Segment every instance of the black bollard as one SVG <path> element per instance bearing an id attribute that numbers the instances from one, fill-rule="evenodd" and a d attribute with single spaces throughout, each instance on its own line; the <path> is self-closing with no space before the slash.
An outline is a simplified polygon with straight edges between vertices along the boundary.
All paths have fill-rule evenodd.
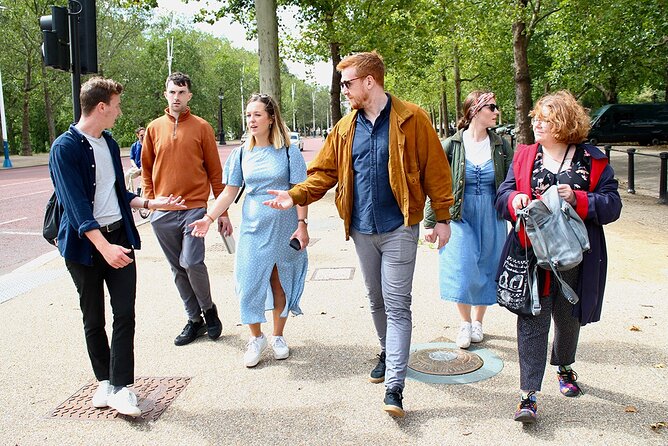
<path id="1" fill-rule="evenodd" d="M 633 148 L 627 149 L 628 157 L 628 193 L 635 194 L 634 179 L 634 155 L 637 149 Z"/>
<path id="2" fill-rule="evenodd" d="M 611 150 L 612 146 L 610 145 L 605 145 L 604 148 L 606 156 L 608 159 L 608 164 L 611 165 Z"/>
<path id="3" fill-rule="evenodd" d="M 668 194 L 667 190 L 668 186 L 668 152 L 662 152 L 659 154 L 660 160 L 660 172 L 659 195 L 659 204 L 668 204 Z"/>

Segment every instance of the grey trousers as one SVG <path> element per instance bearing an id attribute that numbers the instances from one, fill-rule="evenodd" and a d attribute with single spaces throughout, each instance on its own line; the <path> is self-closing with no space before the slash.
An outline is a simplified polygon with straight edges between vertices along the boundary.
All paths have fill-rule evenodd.
<path id="1" fill-rule="evenodd" d="M 412 330 L 411 295 L 419 232 L 418 224 L 408 227 L 403 225 L 390 233 L 378 234 L 363 234 L 354 230 L 350 231 L 355 245 L 370 302 L 370 310 L 382 350 L 386 352 L 386 367 L 385 384 L 387 388 L 404 388 L 404 382 L 406 377 Z"/>
<path id="2" fill-rule="evenodd" d="M 210 309 L 213 305 L 207 268 L 204 262 L 205 254 L 205 239 L 192 236 L 189 224 L 203 217 L 205 213 L 205 208 L 177 211 L 155 211 L 151 217 L 151 222 L 154 232 L 171 268 L 176 286 L 183 301 L 188 320 L 198 320 L 202 312 Z"/>
<path id="3" fill-rule="evenodd" d="M 540 391 L 545 370 L 548 345 L 548 336 L 552 319 L 554 323 L 554 334 L 550 361 L 550 365 L 561 366 L 574 364 L 580 329 L 580 324 L 578 318 L 572 316 L 573 306 L 557 291 L 556 282 L 553 277 L 550 296 L 540 299 L 541 311 L 539 315 L 534 317 L 517 316 L 517 335 L 520 371 L 520 389 L 526 391 Z M 562 277 L 573 289 L 577 289 L 577 281 L 579 273 L 579 267 L 561 273 Z"/>

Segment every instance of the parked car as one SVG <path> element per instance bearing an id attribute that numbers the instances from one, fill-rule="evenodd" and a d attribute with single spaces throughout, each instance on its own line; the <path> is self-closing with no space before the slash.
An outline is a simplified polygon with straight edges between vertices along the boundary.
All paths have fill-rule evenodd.
<path id="1" fill-rule="evenodd" d="M 651 144 L 656 145 L 663 141 L 668 140 L 668 103 L 624 104 L 611 104 L 603 106 L 595 112 L 592 118 L 592 127 L 589 133 L 588 137 L 590 144 L 636 142 L 643 145 Z"/>
<path id="2" fill-rule="evenodd" d="M 494 130 L 495 132 L 500 135 L 511 134 L 511 131 L 513 131 L 515 125 L 513 124 L 505 124 L 507 125 L 503 125 L 497 126 Z"/>
<path id="3" fill-rule="evenodd" d="M 290 142 L 291 146 L 296 146 L 300 151 L 304 151 L 303 144 L 303 140 L 297 132 L 290 132 Z"/>

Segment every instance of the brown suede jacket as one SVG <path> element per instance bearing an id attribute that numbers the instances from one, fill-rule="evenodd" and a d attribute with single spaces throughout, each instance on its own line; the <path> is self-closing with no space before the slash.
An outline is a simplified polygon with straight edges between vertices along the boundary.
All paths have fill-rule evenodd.
<path id="1" fill-rule="evenodd" d="M 438 220 L 450 219 L 449 209 L 453 202 L 450 168 L 441 146 L 439 139 L 425 111 L 416 105 L 391 96 L 391 109 L 389 119 L 389 159 L 388 166 L 391 189 L 404 216 L 404 224 L 408 226 L 419 223 L 422 219 L 426 196 L 430 196 L 432 208 Z M 337 185 L 335 201 L 340 216 L 344 222 L 346 239 L 349 238 L 353 199 L 353 183 L 352 148 L 358 110 L 354 110 L 339 121 L 328 136 L 323 147 L 315 159 L 309 164 L 307 180 L 293 187 L 289 193 L 295 204 L 307 205 L 323 197 L 328 190 Z"/>

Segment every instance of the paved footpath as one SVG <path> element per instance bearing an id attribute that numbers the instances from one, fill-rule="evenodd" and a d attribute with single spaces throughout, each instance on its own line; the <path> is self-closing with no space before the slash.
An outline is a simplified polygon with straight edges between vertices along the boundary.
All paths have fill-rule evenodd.
<path id="1" fill-rule="evenodd" d="M 406 419 L 395 420 L 380 410 L 384 387 L 366 382 L 378 349 L 352 241 L 346 243 L 331 193 L 310 208 L 309 274 L 302 302 L 303 316 L 290 317 L 285 334 L 293 352 L 288 360 L 277 362 L 268 353 L 254 370 L 242 367 L 242 357 L 248 332 L 240 323 L 232 279 L 233 259 L 224 250 L 216 233 L 207 235 L 207 258 L 215 300 L 222 314 L 223 336 L 216 342 L 203 338 L 189 346 L 175 347 L 172 342 L 186 321 L 170 272 L 148 224 L 140 227 L 144 247 L 137 255 L 139 277 L 137 305 L 136 376 L 193 378 L 156 422 L 86 421 L 50 418 L 48 413 L 93 379 L 85 348 L 75 289 L 60 257 L 26 267 L 13 277 L 33 283 L 0 306 L 0 445 L 185 445 L 360 444 L 481 445 L 531 444 L 562 445 L 668 445 L 668 426 L 652 428 L 668 421 L 668 354 L 666 330 L 668 323 L 668 235 L 664 229 L 668 207 L 653 206 L 650 218 L 644 210 L 657 200 L 624 194 L 623 218 L 607 228 L 610 267 L 603 321 L 583 328 L 576 367 L 587 395 L 571 400 L 559 394 L 553 370 L 548 369 L 539 399 L 539 424 L 525 428 L 511 419 L 517 400 L 518 372 L 514 317 L 502 308 L 492 306 L 486 318 L 484 346 L 502 359 L 505 367 L 494 377 L 474 384 L 448 385 L 408 381 L 405 393 Z M 437 251 L 420 245 L 414 285 L 414 344 L 454 341 L 459 321 L 454 307 L 439 300 L 437 288 Z M 351 268 L 355 271 L 351 280 L 313 280 L 322 277 L 318 268 Z M 230 211 L 236 227 L 239 223 L 239 206 Z"/>

